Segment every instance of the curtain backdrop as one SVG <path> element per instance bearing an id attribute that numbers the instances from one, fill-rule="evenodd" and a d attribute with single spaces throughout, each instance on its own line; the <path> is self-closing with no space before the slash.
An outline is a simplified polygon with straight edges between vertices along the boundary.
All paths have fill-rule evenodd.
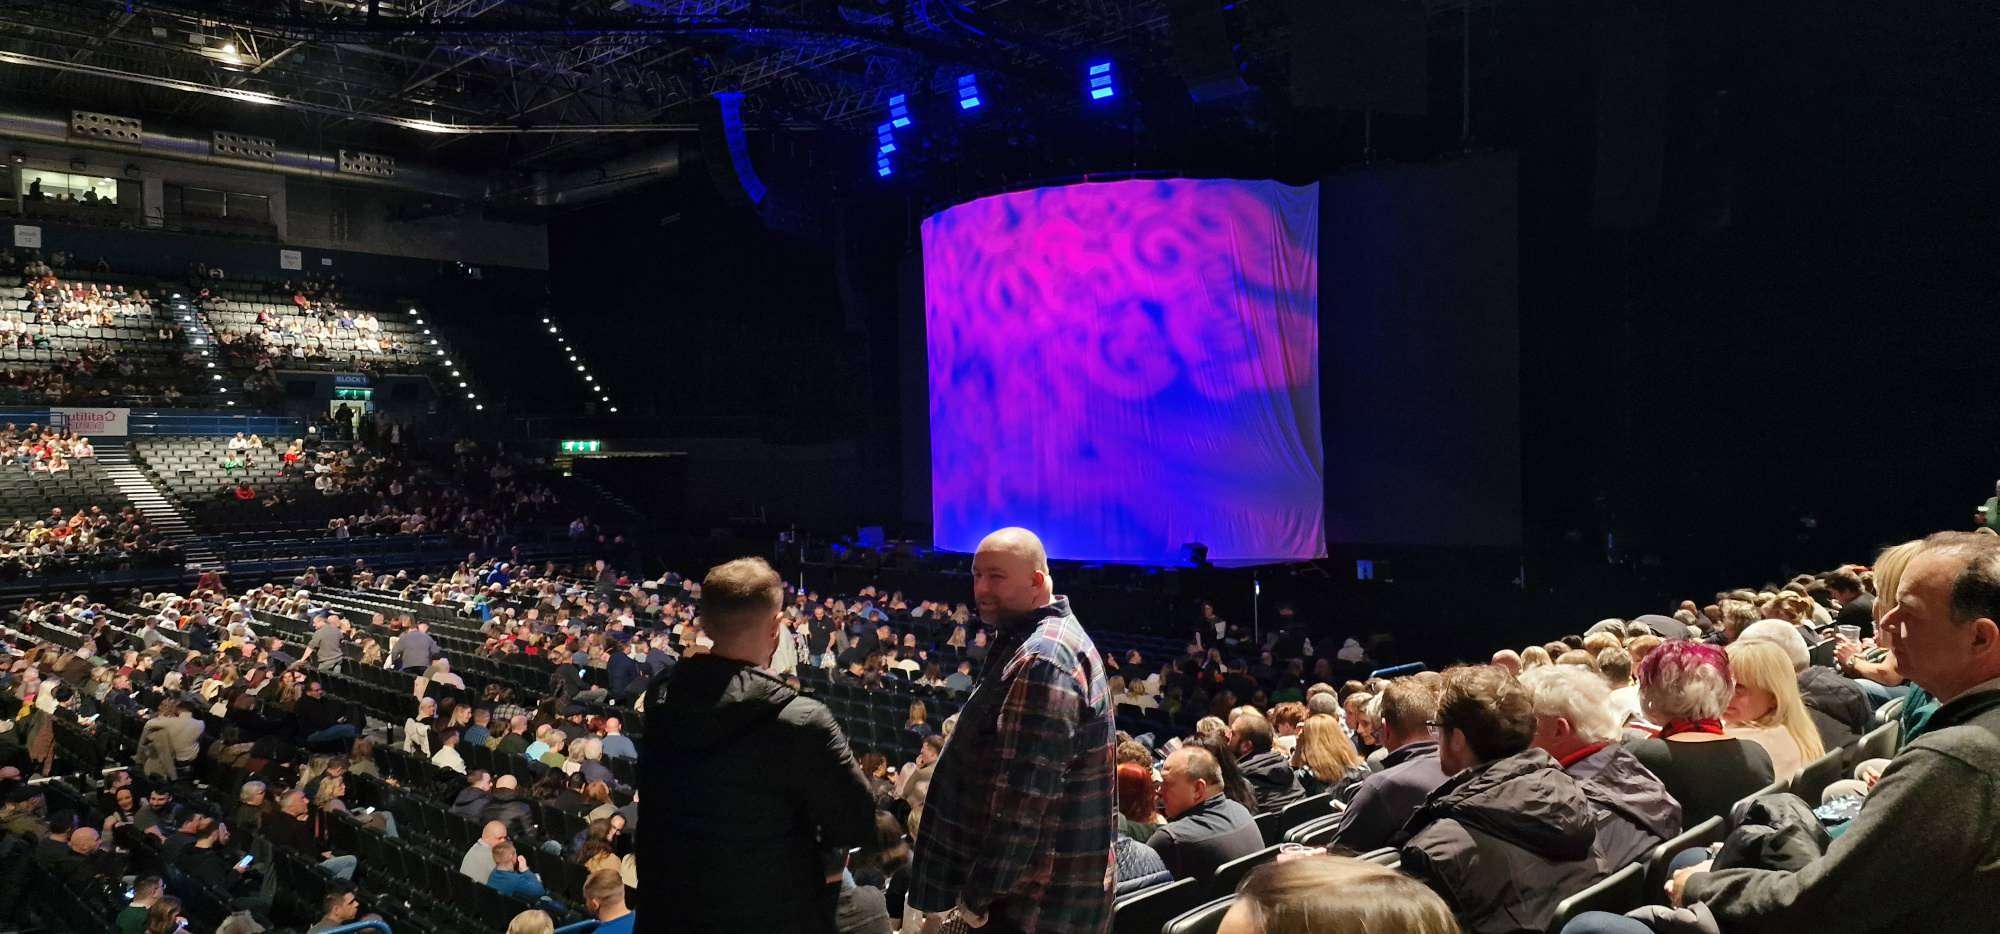
<path id="1" fill-rule="evenodd" d="M 939 549 L 970 552 L 987 532 L 1017 524 L 1040 533 L 1054 557 L 1159 564 L 1177 562 L 1184 543 L 1202 542 L 1218 564 L 1322 558 L 1326 554 L 1318 362 L 1318 186 L 1292 187 L 1269 181 L 1176 179 L 1082 184 L 998 195 L 950 208 L 922 225 L 927 334 L 934 540 Z"/>

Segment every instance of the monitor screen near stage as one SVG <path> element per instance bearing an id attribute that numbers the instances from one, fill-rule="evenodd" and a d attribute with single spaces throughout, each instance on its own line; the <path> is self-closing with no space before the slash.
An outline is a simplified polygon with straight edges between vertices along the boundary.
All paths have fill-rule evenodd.
<path id="1" fill-rule="evenodd" d="M 988 531 L 1015 524 L 1036 530 L 1056 558 L 1158 564 L 1179 563 L 1185 543 L 1202 543 L 1217 564 L 1304 560 L 1326 555 L 1318 335 L 1319 186 L 1294 187 L 1268 181 L 1170 179 L 1075 184 L 995 195 L 939 212 L 922 223 L 934 544 L 942 550 L 971 551 Z"/>

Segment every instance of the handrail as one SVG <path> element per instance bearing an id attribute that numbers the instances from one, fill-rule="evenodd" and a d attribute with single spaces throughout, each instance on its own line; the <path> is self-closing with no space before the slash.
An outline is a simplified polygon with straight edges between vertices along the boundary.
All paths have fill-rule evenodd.
<path id="1" fill-rule="evenodd" d="M 391 927 L 384 921 L 377 919 L 371 919 L 351 923 L 320 932 L 320 934 L 350 934 L 350 932 L 369 931 L 378 931 L 384 934 L 393 934 Z"/>

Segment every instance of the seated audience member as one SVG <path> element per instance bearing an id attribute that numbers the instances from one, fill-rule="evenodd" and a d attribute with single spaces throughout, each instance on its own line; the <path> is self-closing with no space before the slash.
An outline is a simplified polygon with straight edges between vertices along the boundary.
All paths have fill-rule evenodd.
<path id="1" fill-rule="evenodd" d="M 1761 620 L 1745 629 L 1738 641 L 1768 641 L 1783 650 L 1795 673 L 1797 689 L 1825 749 L 1839 748 L 1857 739 L 1874 727 L 1873 710 L 1864 691 L 1833 668 L 1810 665 L 1810 650 L 1799 628 L 1786 620 Z"/>
<path id="2" fill-rule="evenodd" d="M 1560 900 L 1608 874 L 1591 855 L 1596 837 L 1595 810 L 1579 785 L 1548 752 L 1530 746 L 1537 724 L 1529 691 L 1498 667 L 1457 667 L 1443 673 L 1443 688 L 1436 716 L 1440 766 L 1449 777 L 1398 832 L 1402 872 L 1425 883 L 1442 896 L 1466 931 L 1499 934 L 1547 930 Z"/>
<path id="3" fill-rule="evenodd" d="M 117 867 L 110 852 L 102 849 L 100 832 L 92 827 L 79 827 L 69 832 L 65 826 L 51 829 L 50 836 L 35 849 L 32 859 L 53 876 L 74 884 L 88 884 L 113 878 Z"/>
<path id="4" fill-rule="evenodd" d="M 1258 813 L 1272 813 L 1303 798 L 1305 794 L 1285 754 L 1275 748 L 1275 732 L 1270 722 L 1252 711 L 1236 717 L 1231 726 L 1233 749 L 1238 758 L 1238 764 L 1255 797 Z"/>
<path id="5" fill-rule="evenodd" d="M 1388 752 L 1380 768 L 1370 772 L 1357 784 L 1330 845 L 1360 854 L 1389 844 L 1395 833 L 1446 778 L 1438 762 L 1438 744 L 1431 734 L 1429 724 L 1436 714 L 1437 695 L 1429 686 L 1413 678 L 1400 678 L 1390 683 L 1379 696 L 1383 746 Z"/>
<path id="6" fill-rule="evenodd" d="M 1684 824 L 1692 826 L 1710 818 L 1728 814 L 1736 801 L 1772 783 L 1774 772 L 1770 755 L 1757 742 L 1726 736 L 1720 717 L 1732 700 L 1734 685 L 1727 655 L 1718 647 L 1677 639 L 1664 643 L 1647 654 L 1638 669 L 1641 703 L 1648 720 L 1661 726 L 1658 736 L 1626 744 L 1628 748 L 1682 806 Z"/>
<path id="7" fill-rule="evenodd" d="M 437 737 L 437 749 L 431 756 L 431 763 L 436 766 L 463 774 L 467 771 L 465 763 L 457 748 L 461 740 L 461 732 L 455 729 L 444 729 Z"/>
<path id="8" fill-rule="evenodd" d="M 1460 928 L 1447 905 L 1425 885 L 1395 870 L 1350 857 L 1321 855 L 1268 863 L 1252 871 L 1242 883 L 1216 934 L 1323 934 L 1353 932 L 1372 934 L 1460 934 Z"/>
<path id="9" fill-rule="evenodd" d="M 485 884 L 496 867 L 495 851 L 498 846 L 508 841 L 508 827 L 500 821 L 488 821 L 483 826 L 479 839 L 468 848 L 461 861 L 460 873 L 478 883 Z"/>
<path id="10" fill-rule="evenodd" d="M 1150 766 L 1129 762 L 1119 765 L 1116 775 L 1117 806 L 1119 811 L 1118 827 L 1120 834 L 1140 843 L 1147 841 L 1164 822 L 1156 806 L 1157 795 Z"/>
<path id="11" fill-rule="evenodd" d="M 631 934 L 635 929 L 636 916 L 626 905 L 626 884 L 618 871 L 602 870 L 590 874 L 583 887 L 583 902 L 587 914 L 599 922 L 594 934 Z"/>
<path id="12" fill-rule="evenodd" d="M 1152 834 L 1146 844 L 1157 853 L 1176 878 L 1205 878 L 1222 864 L 1263 849 L 1263 839 L 1248 808 L 1224 795 L 1222 772 L 1213 753 L 1192 744 L 1173 751 L 1162 768 L 1161 795 L 1168 822 Z"/>
<path id="13" fill-rule="evenodd" d="M 891 915 L 887 893 L 894 887 L 892 881 L 907 870 L 911 857 L 910 846 L 896 817 L 884 811 L 877 811 L 875 836 L 843 860 L 837 857 L 830 864 L 829 883 L 839 887 L 834 927 L 841 934 L 892 934 Z"/>
<path id="14" fill-rule="evenodd" d="M 1597 654 L 1598 671 L 1608 686 L 1607 702 L 1615 723 L 1621 727 L 1631 721 L 1643 719 L 1636 682 L 1633 677 L 1635 663 L 1633 655 L 1624 647 L 1607 647 Z"/>
<path id="15" fill-rule="evenodd" d="M 1673 876 L 1668 893 L 1676 904 L 1696 906 L 1715 929 L 1735 934 L 1858 934 L 1890 930 L 1933 934 L 1987 934 L 2000 914 L 2000 835 L 1994 832 L 1995 801 L 2000 801 L 2000 617 L 2000 538 L 1948 531 L 1927 537 L 1902 571 L 1893 607 L 1881 617 L 1881 627 L 1893 630 L 1898 669 L 1944 704 L 1932 715 L 1922 736 L 1896 754 L 1859 812 L 1822 855 L 1796 871 L 1743 868 L 1713 870 L 1707 863 L 1689 867 Z M 1592 934 L 1649 930 L 1633 919 L 1591 912 L 1572 922 L 1565 932 Z"/>
<path id="16" fill-rule="evenodd" d="M 1579 785 L 1595 809 L 1596 841 L 1593 852 L 1601 868 L 1608 873 L 1622 868 L 1682 831 L 1681 809 L 1659 780 L 1617 741 L 1622 731 L 1603 679 L 1559 665 L 1528 672 L 1520 681 L 1531 694 L 1536 724 L 1532 745 L 1550 754 Z"/>
<path id="17" fill-rule="evenodd" d="M 1344 799 L 1349 788 L 1360 781 L 1368 773 L 1364 760 L 1343 729 L 1337 717 L 1325 714 L 1316 714 L 1303 721 L 1291 760 L 1304 792 L 1308 796 L 1329 793 L 1336 799 Z"/>
<path id="18" fill-rule="evenodd" d="M 1769 641 L 1744 641 L 1741 637 L 1726 648 L 1735 689 L 1723 716 L 1726 735 L 1759 743 L 1771 757 L 1776 778 L 1790 778 L 1825 753 L 1817 728 L 1803 705 L 1792 666 L 1783 649 Z"/>
<path id="19" fill-rule="evenodd" d="M 519 913 L 510 922 L 506 934 L 554 934 L 555 926 L 552 918 L 547 912 L 537 909 L 531 909 Z"/>
<path id="20" fill-rule="evenodd" d="M 164 882 L 159 876 L 148 876 L 134 881 L 132 899 L 128 905 L 119 911 L 114 920 L 114 926 L 120 934 L 143 934 L 149 909 L 164 895 Z"/>
<path id="21" fill-rule="evenodd" d="M 507 895 L 529 901 L 535 901 L 544 897 L 546 892 L 538 875 L 529 871 L 525 857 L 519 855 L 513 843 L 502 841 L 491 847 L 495 868 L 490 872 L 486 881 L 487 886 Z"/>
<path id="22" fill-rule="evenodd" d="M 342 888 L 329 892 L 324 898 L 322 904 L 322 915 L 308 930 L 308 934 L 334 929 L 353 922 L 357 919 L 360 909 L 359 901 L 352 891 Z"/>
<path id="23" fill-rule="evenodd" d="M 512 774 L 503 774 L 496 778 L 480 815 L 485 821 L 503 823 L 508 836 L 518 839 L 524 839 L 534 835 L 534 824 L 532 804 L 520 794 L 518 778 Z"/>
<path id="24" fill-rule="evenodd" d="M 325 839 L 321 816 L 317 813 L 304 793 L 295 789 L 287 792 L 280 797 L 278 813 L 269 817 L 261 824 L 262 836 L 275 845 L 291 848 L 309 860 L 317 860 L 320 868 L 343 880 L 351 880 L 358 863 L 358 858 L 350 854 L 334 855 Z"/>
<path id="25" fill-rule="evenodd" d="M 492 782 L 490 774 L 482 770 L 474 770 L 467 776 L 467 785 L 459 790 L 448 809 L 449 813 L 468 820 L 477 820 L 481 818 L 488 800 Z"/>

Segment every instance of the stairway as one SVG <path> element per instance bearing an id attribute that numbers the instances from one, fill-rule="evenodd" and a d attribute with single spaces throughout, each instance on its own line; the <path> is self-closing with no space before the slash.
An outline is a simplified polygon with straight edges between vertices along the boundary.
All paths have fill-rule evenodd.
<path id="1" fill-rule="evenodd" d="M 149 525 L 161 532 L 166 541 L 180 548 L 186 568 L 197 571 L 221 566 L 221 554 L 197 536 L 184 514 L 146 475 L 132 459 L 130 450 L 125 441 L 103 439 L 94 447 L 99 470 L 130 500 Z"/>

